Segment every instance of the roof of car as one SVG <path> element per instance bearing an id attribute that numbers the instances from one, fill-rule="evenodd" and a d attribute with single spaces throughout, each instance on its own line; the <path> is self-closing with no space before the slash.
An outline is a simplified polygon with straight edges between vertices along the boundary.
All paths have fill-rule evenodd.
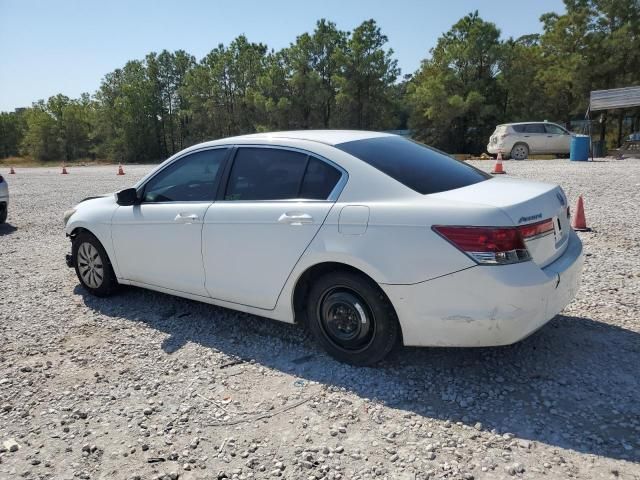
<path id="1" fill-rule="evenodd" d="M 552 124 L 556 125 L 552 122 L 546 121 L 527 121 L 525 122 L 516 122 L 501 124 L 504 125 L 517 125 L 534 124 L 538 124 L 542 123 L 545 124 Z"/>
<path id="2" fill-rule="evenodd" d="M 331 145 L 335 145 L 347 142 L 372 138 L 390 136 L 394 136 L 389 133 L 368 131 L 352 130 L 296 130 L 292 131 L 286 131 L 259 133 L 245 135 L 224 139 L 226 141 L 233 141 L 234 139 L 253 140 L 291 139 L 313 141 Z"/>

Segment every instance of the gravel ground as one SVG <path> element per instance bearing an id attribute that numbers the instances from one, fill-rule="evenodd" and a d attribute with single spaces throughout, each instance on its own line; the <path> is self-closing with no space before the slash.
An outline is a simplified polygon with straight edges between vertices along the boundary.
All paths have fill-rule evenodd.
<path id="1" fill-rule="evenodd" d="M 0 228 L 0 478 L 181 478 L 397 479 L 600 478 L 640 479 L 640 214 L 640 160 L 583 162 L 553 161 L 504 162 L 509 175 L 561 183 L 573 206 L 579 193 L 584 195 L 587 219 L 594 232 L 580 234 L 587 252 L 583 284 L 576 300 L 542 330 L 524 341 L 509 347 L 473 349 L 402 349 L 377 368 L 356 368 L 337 363 L 322 352 L 301 328 L 132 287 L 107 300 L 87 297 L 63 259 L 70 246 L 62 231 L 62 212 L 84 197 L 129 186 L 152 167 L 128 166 L 126 177 L 115 176 L 116 167 L 73 167 L 65 177 L 56 169 L 21 169 L 9 178 L 12 200 L 8 224 Z M 493 163 L 476 162 L 481 168 L 490 169 Z"/>

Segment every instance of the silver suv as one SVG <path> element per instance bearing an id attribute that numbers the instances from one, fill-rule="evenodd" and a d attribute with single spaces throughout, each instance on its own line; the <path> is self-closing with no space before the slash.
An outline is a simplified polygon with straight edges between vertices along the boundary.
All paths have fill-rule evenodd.
<path id="1" fill-rule="evenodd" d="M 497 155 L 500 150 L 505 158 L 512 158 L 518 160 L 526 159 L 531 154 L 568 154 L 570 149 L 570 141 L 573 134 L 557 124 L 548 122 L 522 122 L 498 125 L 490 138 L 487 148 L 488 154 Z"/>

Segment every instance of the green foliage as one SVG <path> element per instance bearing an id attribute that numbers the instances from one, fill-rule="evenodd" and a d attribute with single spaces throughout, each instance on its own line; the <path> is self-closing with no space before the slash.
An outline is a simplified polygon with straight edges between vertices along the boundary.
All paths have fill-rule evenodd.
<path id="1" fill-rule="evenodd" d="M 21 142 L 24 135 L 25 126 L 25 115 L 21 112 L 13 112 L 9 113 L 5 112 L 0 112 L 0 158 L 4 158 L 19 155 L 20 151 Z"/>
<path id="2" fill-rule="evenodd" d="M 88 156 L 91 149 L 91 139 L 92 121 L 94 104 L 86 94 L 79 99 L 72 99 L 60 94 L 50 98 L 46 103 L 42 101 L 38 102 L 24 113 L 25 126 L 23 139 L 21 144 L 22 152 L 38 160 L 50 160 L 59 159 L 68 160 Z"/>
<path id="3" fill-rule="evenodd" d="M 245 36 L 240 36 L 231 43 L 228 48 L 221 44 L 210 52 L 201 62 L 186 74 L 182 92 L 189 105 L 188 114 L 190 143 L 209 139 L 255 131 L 258 115 L 256 108 L 256 101 L 258 90 L 258 82 L 265 72 L 267 66 L 266 55 L 267 47 L 262 44 L 250 43 Z"/>
<path id="4" fill-rule="evenodd" d="M 478 150 L 488 137 L 500 116 L 499 105 L 500 98 L 498 76 L 502 50 L 498 30 L 493 23 L 482 21 L 477 11 L 463 18 L 439 39 L 430 60 L 425 61 L 408 88 L 408 99 L 414 109 L 409 124 L 416 131 L 417 137 L 449 151 L 464 152 Z"/>
<path id="5" fill-rule="evenodd" d="M 501 121 L 524 121 L 549 117 L 548 110 L 543 100 L 545 97 L 544 88 L 537 74 L 543 70 L 544 65 L 539 35 L 526 35 L 515 40 L 510 38 L 502 44 L 501 57 L 499 64 L 500 73 L 497 78 L 500 98 L 498 106 Z"/>
<path id="6" fill-rule="evenodd" d="M 391 113 L 393 109 L 392 93 L 394 89 L 394 84 L 400 72 L 392 50 L 383 50 L 388 40 L 373 20 L 367 20 L 357 27 L 347 41 L 346 48 L 339 51 L 337 58 L 342 67 L 334 77 L 339 92 L 336 97 L 338 115 L 337 126 L 364 129 L 382 129 L 394 127 L 394 123 Z"/>
<path id="7" fill-rule="evenodd" d="M 418 71 L 400 80 L 400 71 L 386 38 L 374 20 L 367 20 L 350 32 L 341 31 L 331 22 L 321 18 L 312 33 L 302 33 L 290 46 L 275 52 L 240 35 L 227 46 L 220 44 L 199 61 L 185 51 L 151 53 L 105 75 L 96 95 L 72 99 L 59 95 L 35 103 L 23 113 L 0 113 L 0 158 L 21 152 L 40 160 L 68 160 L 91 156 L 131 162 L 158 161 L 196 142 L 258 131 L 317 128 L 397 129 L 411 127 L 416 138 L 450 152 L 480 153 L 497 123 L 546 119 L 565 123 L 585 115 L 590 90 L 640 85 L 640 0 L 565 0 L 565 14 L 548 13 L 542 16 L 543 34 L 502 40 L 497 26 L 480 18 L 477 12 L 467 14 L 442 35 Z M 622 111 L 608 117 L 607 123 L 621 123 Z M 635 126 L 640 124 L 640 110 L 633 113 Z"/>
<path id="8" fill-rule="evenodd" d="M 563 123 L 583 117 L 587 109 L 590 90 L 621 87 L 640 84 L 640 2 L 636 0 L 565 0 L 566 14 L 549 13 L 542 16 L 543 35 L 527 35 L 515 40 L 501 41 L 496 26 L 482 20 L 476 12 L 463 18 L 439 39 L 430 59 L 425 61 L 407 88 L 407 101 L 411 108 L 410 124 L 418 137 L 445 150 L 461 152 L 481 152 L 493 128 L 500 123 L 517 121 L 546 119 Z"/>

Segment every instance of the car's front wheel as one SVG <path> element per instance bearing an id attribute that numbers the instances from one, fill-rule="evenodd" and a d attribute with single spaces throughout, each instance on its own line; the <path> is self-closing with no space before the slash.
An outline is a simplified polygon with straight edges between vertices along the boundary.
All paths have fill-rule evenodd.
<path id="1" fill-rule="evenodd" d="M 337 272 L 324 275 L 315 281 L 309 293 L 307 307 L 307 323 L 310 330 L 321 345 L 335 358 L 346 363 L 357 365 L 370 365 L 378 362 L 388 355 L 399 339 L 400 329 L 396 314 L 391 304 L 379 287 L 366 277 L 350 272 Z"/>
<path id="2" fill-rule="evenodd" d="M 92 294 L 96 296 L 103 297 L 111 295 L 118 288 L 118 283 L 106 252 L 101 244 L 95 236 L 87 232 L 81 232 L 73 238 L 72 249 L 72 255 L 74 260 L 75 270 L 79 280 L 83 287 Z"/>
<path id="3" fill-rule="evenodd" d="M 2 224 L 6 222 L 8 213 L 8 208 L 6 203 L 1 203 L 0 206 L 0 224 Z"/>

